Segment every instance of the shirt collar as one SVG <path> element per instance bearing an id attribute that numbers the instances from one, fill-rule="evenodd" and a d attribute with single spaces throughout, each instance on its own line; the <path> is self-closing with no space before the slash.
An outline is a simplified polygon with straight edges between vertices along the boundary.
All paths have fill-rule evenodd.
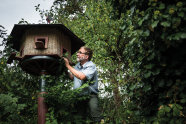
<path id="1" fill-rule="evenodd" d="M 82 65 L 79 63 L 81 62 L 79 62 L 77 67 L 81 69 L 82 68 L 86 66 L 90 61 L 88 61 Z"/>

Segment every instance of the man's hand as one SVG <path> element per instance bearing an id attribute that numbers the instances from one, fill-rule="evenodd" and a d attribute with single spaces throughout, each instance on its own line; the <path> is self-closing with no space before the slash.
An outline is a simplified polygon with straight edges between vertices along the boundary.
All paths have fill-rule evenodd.
<path id="1" fill-rule="evenodd" d="M 81 80 L 87 79 L 86 78 L 85 74 L 81 73 L 83 72 L 78 71 L 72 67 L 69 63 L 69 62 L 68 58 L 63 57 L 64 61 L 65 61 L 65 65 L 70 72 L 76 77 Z M 70 78 L 71 78 L 71 77 L 70 76 Z"/>
<path id="2" fill-rule="evenodd" d="M 63 57 L 64 61 L 65 61 L 65 65 L 66 67 L 70 65 L 69 62 L 68 58 Z"/>

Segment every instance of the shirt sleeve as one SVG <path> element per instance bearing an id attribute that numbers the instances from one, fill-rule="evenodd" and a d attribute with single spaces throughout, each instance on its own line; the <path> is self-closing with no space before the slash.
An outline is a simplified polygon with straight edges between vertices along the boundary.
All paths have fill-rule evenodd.
<path id="1" fill-rule="evenodd" d="M 87 79 L 90 80 L 92 79 L 96 71 L 96 67 L 93 65 L 88 65 L 90 66 L 86 66 L 82 71 L 82 73 L 84 73 Z"/>

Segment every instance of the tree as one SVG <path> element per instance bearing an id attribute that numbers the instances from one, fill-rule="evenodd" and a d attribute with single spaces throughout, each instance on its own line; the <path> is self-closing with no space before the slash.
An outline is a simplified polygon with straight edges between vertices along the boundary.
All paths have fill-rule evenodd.
<path id="1" fill-rule="evenodd" d="M 55 23 L 63 23 L 73 31 L 86 42 L 88 46 L 93 48 L 95 52 L 94 61 L 100 66 L 100 75 L 102 83 L 106 82 L 105 87 L 106 92 L 108 91 L 110 98 L 106 97 L 110 104 L 113 97 L 116 102 L 105 109 L 106 114 L 109 119 L 118 123 L 122 121 L 135 123 L 142 122 L 155 122 L 164 123 L 171 121 L 171 123 L 178 122 L 183 122 L 183 117 L 185 110 L 183 107 L 185 96 L 180 92 L 184 92 L 180 87 L 184 86 L 185 79 L 183 78 L 185 66 L 183 62 L 185 53 L 183 50 L 185 45 L 183 41 L 185 38 L 184 16 L 185 10 L 185 2 L 181 1 L 159 1 L 155 0 L 145 1 L 138 1 L 134 0 L 130 1 L 90 1 L 81 2 L 83 7 L 85 8 L 83 12 L 72 13 L 65 17 L 60 16 L 60 11 L 65 10 L 61 8 L 53 10 L 57 17 L 61 17 L 63 19 L 57 19 Z M 165 112 L 173 112 L 174 117 L 173 117 Z M 177 68 L 176 74 L 171 73 Z M 176 57 L 180 58 L 177 61 Z M 180 93 L 173 93 L 177 91 Z M 183 114 L 178 115 L 179 112 Z M 169 56 L 170 53 L 173 56 Z"/>
<path id="2" fill-rule="evenodd" d="M 0 79 L 0 109 L 1 107 L 0 118 L 1 118 L 0 123 L 27 123 L 27 122 L 31 123 L 35 123 L 34 119 L 36 119 L 36 111 L 34 110 L 38 106 L 35 106 L 36 102 L 34 99 L 36 91 L 34 87 L 35 86 L 31 86 L 32 82 L 35 82 L 34 79 L 25 74 L 19 69 L 17 67 L 17 63 L 14 63 L 14 66 L 8 66 L 6 63 L 9 53 L 11 49 L 10 47 L 6 45 L 7 41 L 7 37 L 5 29 L 2 25 L 0 31 L 0 36 L 3 40 L 1 46 L 5 47 L 3 51 L 0 52 Z M 30 117 L 31 115 L 32 119 L 28 117 Z M 34 85 L 37 86 L 39 85 Z"/>

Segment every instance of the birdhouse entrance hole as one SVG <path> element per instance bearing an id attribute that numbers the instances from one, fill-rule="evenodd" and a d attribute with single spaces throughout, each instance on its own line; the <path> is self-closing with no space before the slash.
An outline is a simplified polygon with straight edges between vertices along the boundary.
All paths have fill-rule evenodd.
<path id="1" fill-rule="evenodd" d="M 38 49 L 42 49 L 47 48 L 48 41 L 48 37 L 35 37 L 35 48 Z"/>

